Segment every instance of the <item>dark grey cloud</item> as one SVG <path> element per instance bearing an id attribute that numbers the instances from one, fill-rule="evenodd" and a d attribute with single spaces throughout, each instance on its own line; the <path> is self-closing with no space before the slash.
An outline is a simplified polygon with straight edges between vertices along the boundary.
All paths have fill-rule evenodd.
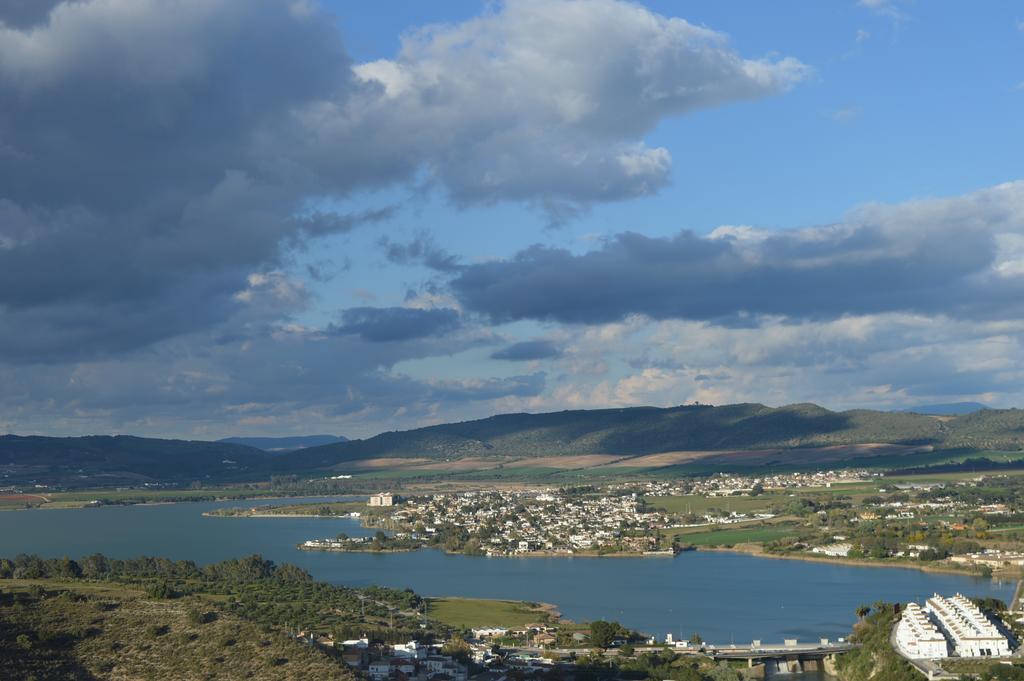
<path id="1" fill-rule="evenodd" d="M 514 343 L 491 354 L 492 359 L 512 361 L 526 361 L 557 358 L 562 354 L 561 348 L 553 342 L 548 340 L 534 340 Z"/>
<path id="2" fill-rule="evenodd" d="M 288 127 L 295 107 L 330 94 L 343 98 L 357 88 L 336 28 L 315 10 L 303 15 L 298 4 L 265 0 L 242 2 L 185 0 L 172 10 L 156 0 L 140 0 L 127 12 L 118 4 L 84 1 L 57 5 L 47 21 L 31 30 L 0 33 L 0 361 L 56 361 L 128 351 L 245 313 L 238 297 L 252 272 L 278 268 L 286 246 L 382 217 L 374 214 L 296 217 L 306 192 L 326 188 L 326 176 L 296 164 L 273 141 Z"/>
<path id="3" fill-rule="evenodd" d="M 449 273 L 458 271 L 460 267 L 460 261 L 459 257 L 439 247 L 428 232 L 420 232 L 414 239 L 406 243 L 397 242 L 385 235 L 378 240 L 378 245 L 384 252 L 388 260 L 394 264 L 405 265 L 419 264 L 436 271 Z"/>
<path id="4" fill-rule="evenodd" d="M 807 72 L 795 59 L 743 59 L 715 32 L 612 0 L 550 2 L 512 0 L 478 19 L 410 34 L 396 58 L 357 66 L 347 54 L 334 16 L 299 0 L 180 0 L 171 11 L 160 0 L 136 0 L 126 12 L 124 4 L 90 0 L 4 0 L 0 6 L 0 262 L 0 361 L 53 361 L 128 351 L 242 315 L 238 297 L 251 273 L 281 269 L 290 251 L 313 239 L 393 217 L 395 206 L 353 214 L 308 211 L 322 199 L 344 199 L 356 191 L 425 179 L 461 203 L 525 200 L 564 216 L 597 202 L 647 194 L 666 184 L 672 162 L 666 150 L 644 147 L 642 137 L 666 116 L 783 91 Z M 455 272 L 455 259 L 421 240 L 391 254 L 447 272 Z"/>
<path id="5" fill-rule="evenodd" d="M 369 342 L 390 342 L 444 335 L 458 329 L 461 323 L 458 311 L 448 308 L 426 309 L 395 307 L 378 308 L 372 307 L 355 307 L 343 311 L 341 324 L 332 328 L 335 333 L 343 335 L 354 334 Z"/>
<path id="6" fill-rule="evenodd" d="M 61 4 L 61 0 L 0 0 L 0 22 L 12 28 L 25 29 L 46 22 L 53 8 Z"/>
<path id="7" fill-rule="evenodd" d="M 721 104 L 780 94 L 803 77 L 808 69 L 792 58 L 742 58 L 720 34 L 622 2 L 509 0 L 470 21 L 411 32 L 393 59 L 356 65 L 346 50 L 336 19 L 311 0 L 176 0 L 172 12 L 163 0 L 0 0 L 0 385 L 0 421 L 71 433 L 113 428 L 168 435 L 232 419 L 249 428 L 285 429 L 349 418 L 366 431 L 425 418 L 497 399 L 535 397 L 546 386 L 543 375 L 430 383 L 396 373 L 396 364 L 495 344 L 493 333 L 465 324 L 456 310 L 356 309 L 345 311 L 338 326 L 312 330 L 294 323 L 316 298 L 289 269 L 318 282 L 350 267 L 351 254 L 325 253 L 303 270 L 295 254 L 315 251 L 318 239 L 393 220 L 402 207 L 391 205 L 351 212 L 343 206 L 355 193 L 402 185 L 440 193 L 459 205 L 517 201 L 539 206 L 557 221 L 584 212 L 590 204 L 651 194 L 668 184 L 673 163 L 668 150 L 646 146 L 643 138 L 664 119 Z M 441 273 L 424 287 L 441 295 L 441 277 L 457 277 L 465 265 L 421 234 L 410 243 L 383 242 L 391 261 L 421 264 Z"/>
<path id="8" fill-rule="evenodd" d="M 1024 182 L 1016 182 L 955 199 L 916 202 L 893 207 L 869 206 L 847 222 L 818 228 L 770 232 L 726 227 L 706 237 L 685 231 L 671 237 L 650 237 L 635 233 L 617 234 L 597 249 L 580 255 L 538 244 L 507 259 L 467 265 L 450 281 L 453 292 L 468 311 L 484 314 L 499 323 L 527 319 L 589 324 L 614 322 L 636 313 L 656 319 L 711 320 L 739 328 L 750 323 L 749 316 L 776 315 L 797 319 L 902 311 L 975 317 L 1019 318 L 1024 312 L 1024 272 L 1015 270 L 1015 239 L 1024 234 Z"/>
<path id="9" fill-rule="evenodd" d="M 158 343 L 143 351 L 69 364 L 29 365 L 0 364 L 0 431 L 80 434 L 84 432 L 130 432 L 162 436 L 218 437 L 234 430 L 259 433 L 304 432 L 313 425 L 333 423 L 353 435 L 371 435 L 401 423 L 411 426 L 442 411 L 493 411 L 489 400 L 527 394 L 544 387 L 537 378 L 427 382 L 394 371 L 399 362 L 454 354 L 492 343 L 488 335 L 474 331 L 385 343 L 365 341 L 357 335 L 326 334 L 311 330 L 251 326 L 231 337 L 202 331 Z"/>

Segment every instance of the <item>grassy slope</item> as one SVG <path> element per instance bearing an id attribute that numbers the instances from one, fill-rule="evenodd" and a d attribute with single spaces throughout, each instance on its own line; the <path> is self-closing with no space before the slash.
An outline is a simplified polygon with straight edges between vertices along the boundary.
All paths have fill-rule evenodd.
<path id="1" fill-rule="evenodd" d="M 759 404 L 740 404 L 718 407 L 694 406 L 567 411 L 542 414 L 506 414 L 479 420 L 383 434 L 369 439 L 311 448 L 276 456 L 251 448 L 223 443 L 193 442 L 124 437 L 48 438 L 0 436 L 0 464 L 17 464 L 24 479 L 59 478 L 66 484 L 78 479 L 79 468 L 91 475 L 111 476 L 108 484 L 135 484 L 148 478 L 182 481 L 264 479 L 274 472 L 303 474 L 366 458 L 476 459 L 498 463 L 512 459 L 601 454 L 629 457 L 672 451 L 711 451 L 787 450 L 769 461 L 773 467 L 821 467 L 821 455 L 807 448 L 865 443 L 930 444 L 943 448 L 1020 450 L 1024 443 L 1024 410 L 986 410 L 945 421 L 917 414 L 864 411 L 833 412 L 811 404 L 799 404 L 773 409 Z M 582 472 L 523 468 L 500 471 L 500 478 L 515 479 L 558 477 L 568 480 L 588 476 L 628 476 L 629 468 L 595 467 Z M 933 460 L 938 453 L 874 456 L 843 461 L 843 465 L 916 465 Z M 658 469 L 666 473 L 699 473 L 708 466 L 716 470 L 732 470 L 743 466 L 743 457 L 732 460 L 696 462 Z M 496 476 L 499 472 L 441 473 L 409 470 L 401 478 L 451 476 L 469 479 Z M 99 477 L 88 484 L 105 484 Z"/>
<path id="2" fill-rule="evenodd" d="M 439 458 L 570 455 L 604 453 L 622 455 L 637 455 L 678 450 L 702 450 L 784 448 L 870 442 L 940 442 L 944 436 L 946 425 L 935 419 L 921 415 L 863 411 L 833 412 L 814 405 L 800 404 L 775 409 L 754 403 L 715 407 L 698 406 L 572 411 L 541 414 L 508 414 L 475 421 L 435 426 L 410 431 L 385 433 L 370 439 L 308 449 L 279 460 L 278 464 L 311 467 L 370 457 L 416 457 Z"/>
<path id="3" fill-rule="evenodd" d="M 209 610 L 211 604 L 190 598 L 168 601 L 147 600 L 138 592 L 118 584 L 61 584 L 55 581 L 5 580 L 0 586 L 0 667 L 5 678 L 70 679 L 353 679 L 341 664 L 319 649 L 307 646 L 279 633 L 267 633 L 255 625 L 223 613 L 210 623 L 192 623 L 186 613 L 193 608 Z M 33 583 L 45 587 L 45 594 L 31 592 Z"/>
<path id="4" fill-rule="evenodd" d="M 778 457 L 778 464 L 814 469 L 816 455 L 805 448 L 866 443 L 929 444 L 942 448 L 1019 450 L 1024 444 L 1024 410 L 988 410 L 948 420 L 909 413 L 897 413 L 857 410 L 836 413 L 808 403 L 772 409 L 755 403 L 719 407 L 697 406 L 570 411 L 542 414 L 509 414 L 468 422 L 441 425 L 408 431 L 385 433 L 369 439 L 307 449 L 277 460 L 276 466 L 308 469 L 368 458 L 493 459 L 496 464 L 506 458 L 610 454 L 625 457 L 672 451 L 718 451 L 766 449 L 791 450 Z M 888 466 L 900 466 L 902 456 L 911 457 L 907 464 L 915 465 L 936 459 L 936 453 L 880 455 Z M 699 472 L 700 462 L 671 467 L 679 472 Z M 522 477 L 530 471 L 504 469 L 502 477 Z M 857 465 L 874 463 L 876 456 L 857 460 Z M 581 472 L 544 472 L 570 477 Z M 593 470 L 618 474 L 614 469 L 597 467 Z M 713 468 L 722 469 L 724 463 L 715 461 Z M 487 471 L 474 476 L 491 475 L 496 471 Z"/>

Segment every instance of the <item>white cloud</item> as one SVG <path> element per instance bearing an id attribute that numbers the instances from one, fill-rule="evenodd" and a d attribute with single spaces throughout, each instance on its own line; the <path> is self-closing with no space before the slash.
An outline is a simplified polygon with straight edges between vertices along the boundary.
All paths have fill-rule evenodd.
<path id="1" fill-rule="evenodd" d="M 896 21 L 905 19 L 906 15 L 899 6 L 907 0 L 857 0 L 857 4 L 878 14 L 886 16 Z"/>
<path id="2" fill-rule="evenodd" d="M 355 66 L 355 71 L 364 82 L 380 86 L 383 97 L 360 112 L 334 110 L 309 117 L 308 125 L 320 128 L 371 117 L 378 132 L 398 141 L 403 153 L 417 153 L 457 201 L 544 200 L 581 204 L 647 194 L 666 184 L 672 161 L 667 150 L 643 146 L 642 137 L 664 118 L 734 101 L 757 98 L 784 91 L 807 75 L 808 68 L 795 59 L 744 59 L 728 45 L 723 35 L 677 18 L 659 16 L 639 6 L 611 0 L 578 1 L 511 0 L 488 14 L 459 24 L 430 26 L 406 35 L 398 57 Z M 433 130 L 433 134 L 409 136 L 412 131 Z"/>
<path id="3" fill-rule="evenodd" d="M 355 66 L 345 49 L 336 19 L 306 0 L 178 0 L 171 11 L 161 0 L 40 0 L 36 3 L 0 3 L 0 349 L 0 360 L 57 361 L 137 350 L 170 337 L 212 327 L 242 313 L 248 274 L 285 269 L 291 250 L 319 237 L 391 218 L 393 207 L 353 215 L 305 214 L 310 202 L 337 205 L 357 191 L 426 183 L 460 202 L 520 201 L 544 207 L 555 222 L 578 214 L 594 202 L 620 200 L 656 192 L 668 183 L 673 162 L 667 150 L 646 145 L 642 138 L 666 118 L 722 104 L 781 93 L 805 75 L 808 68 L 793 58 L 744 59 L 721 34 L 617 0 L 511 0 L 463 23 L 425 27 L 408 35 L 395 58 Z"/>

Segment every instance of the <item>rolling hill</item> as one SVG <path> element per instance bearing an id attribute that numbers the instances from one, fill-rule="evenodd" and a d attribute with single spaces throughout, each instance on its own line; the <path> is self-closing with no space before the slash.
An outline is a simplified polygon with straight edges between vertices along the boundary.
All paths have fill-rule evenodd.
<path id="1" fill-rule="evenodd" d="M 775 408 L 757 404 L 738 404 L 718 407 L 700 405 L 665 408 L 648 407 L 570 411 L 536 414 L 506 414 L 479 420 L 433 426 L 407 431 L 387 432 L 368 439 L 307 449 L 294 453 L 279 463 L 301 468 L 325 468 L 351 462 L 386 459 L 453 460 L 480 458 L 540 458 L 600 455 L 635 457 L 670 452 L 715 452 L 774 450 L 805 450 L 857 445 L 882 444 L 910 447 L 1018 449 L 1024 441 L 1024 410 L 987 410 L 954 418 L 936 418 L 922 414 L 860 410 L 834 412 L 813 404 L 798 404 Z"/>
<path id="2" fill-rule="evenodd" d="M 939 449 L 1020 451 L 1024 445 L 1024 410 L 983 410 L 959 416 L 928 416 L 916 413 L 860 410 L 834 412 L 809 403 L 773 408 L 758 404 L 738 404 L 717 407 L 702 405 L 505 414 L 477 420 L 383 433 L 374 437 L 300 449 L 283 453 L 227 442 L 203 442 L 115 436 L 64 438 L 0 436 L 0 485 L 41 481 L 64 486 L 135 485 L 150 481 L 211 482 L 266 480 L 272 473 L 310 475 L 328 471 L 359 472 L 404 467 L 432 473 L 523 467 L 571 469 L 596 467 L 650 469 L 700 462 L 705 468 L 743 466 L 825 466 L 877 456 L 898 457 Z"/>
<path id="3" fill-rule="evenodd" d="M 971 413 L 982 410 L 989 409 L 987 405 L 975 402 L 957 402 L 950 403 L 919 405 L 913 407 L 897 410 L 900 412 L 910 412 L 927 415 L 962 415 Z"/>
<path id="4" fill-rule="evenodd" d="M 74 485 L 75 480 L 88 475 L 92 484 L 139 484 L 150 481 L 186 481 L 209 479 L 217 480 L 251 478 L 262 474 L 273 455 L 256 448 L 227 443 L 116 436 L 55 437 L 0 435 L 0 486 L 6 478 L 13 481 L 37 480 L 49 483 L 60 480 L 63 485 Z"/>

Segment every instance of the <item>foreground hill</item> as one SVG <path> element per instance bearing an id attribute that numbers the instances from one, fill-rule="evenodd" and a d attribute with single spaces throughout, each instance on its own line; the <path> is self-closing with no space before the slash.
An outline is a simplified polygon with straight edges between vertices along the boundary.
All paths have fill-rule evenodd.
<path id="1" fill-rule="evenodd" d="M 332 659 L 325 652 L 232 615 L 222 613 L 206 622 L 189 615 L 191 610 L 210 606 L 192 597 L 173 601 L 148 599 L 141 591 L 116 585 L 90 584 L 78 589 L 73 584 L 54 588 L 44 580 L 27 587 L 23 581 L 7 587 L 0 584 L 0 677 L 14 679 L 253 679 L 280 680 L 356 679 L 339 660 Z"/>
<path id="2" fill-rule="evenodd" d="M 323 468 L 351 462 L 379 459 L 463 460 L 477 458 L 536 458 L 589 456 L 634 457 L 670 452 L 707 452 L 802 449 L 875 444 L 939 447 L 1018 449 L 1024 441 L 1024 410 L 988 410 L 953 418 L 936 418 L 920 414 L 861 410 L 834 412 L 809 403 L 773 408 L 758 404 L 739 404 L 718 407 L 706 406 L 654 407 L 568 411 L 539 414 L 508 414 L 477 420 L 381 434 L 372 438 L 302 450 L 276 462 L 295 468 Z"/>

